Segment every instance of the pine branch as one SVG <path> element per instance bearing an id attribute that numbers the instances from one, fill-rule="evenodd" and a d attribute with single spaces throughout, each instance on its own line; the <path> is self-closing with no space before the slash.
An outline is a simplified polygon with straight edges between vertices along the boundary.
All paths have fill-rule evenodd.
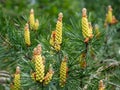
<path id="1" fill-rule="evenodd" d="M 12 46 L 12 44 L 5 38 L 0 34 L 1 39 L 5 42 L 10 46 Z"/>
<path id="2" fill-rule="evenodd" d="M 96 71 L 96 73 L 95 73 L 90 76 L 88 82 L 87 80 L 87 84 L 84 85 L 83 90 L 87 90 L 88 88 L 88 86 L 94 78 L 99 77 L 97 76 L 100 75 L 102 72 L 103 71 L 109 68 L 114 67 L 118 67 L 120 64 L 120 62 L 115 61 L 117 60 L 112 60 L 112 59 L 110 60 L 115 62 L 108 64 L 109 65 L 99 67 Z M 111 82 L 106 82 L 113 85 L 114 85 L 118 87 L 120 87 L 120 86 L 115 84 Z M 109 61 L 107 60 L 106 60 L 104 61 Z M 98 79 L 99 78 L 97 78 L 97 79 Z"/>
<path id="3" fill-rule="evenodd" d="M 10 83 L 10 79 L 11 77 L 9 73 L 10 72 L 4 71 L 0 71 L 0 84 L 6 84 Z"/>

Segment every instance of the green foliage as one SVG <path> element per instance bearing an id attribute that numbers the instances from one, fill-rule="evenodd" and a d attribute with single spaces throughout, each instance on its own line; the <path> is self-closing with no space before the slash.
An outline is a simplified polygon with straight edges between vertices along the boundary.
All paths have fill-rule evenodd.
<path id="1" fill-rule="evenodd" d="M 118 7 L 115 5 L 119 5 L 119 0 L 116 2 L 112 0 L 109 4 L 108 1 L 101 1 L 99 0 L 95 1 L 85 0 L 87 1 L 79 0 L 74 1 L 64 0 L 57 0 L 52 2 L 49 0 L 35 0 L 35 4 L 31 3 L 32 1 L 27 0 L 25 1 L 13 0 L 14 3 L 9 0 L 2 0 L 0 6 L 1 9 L 0 14 L 0 43 L 1 41 L 0 50 L 0 70 L 4 70 L 8 71 L 12 75 L 15 71 L 16 66 L 20 66 L 21 70 L 21 78 L 22 90 L 66 90 L 98 90 L 99 80 L 103 80 L 106 87 L 106 90 L 110 90 L 112 87 L 112 90 L 120 90 L 120 60 L 119 62 L 120 54 L 120 46 L 119 48 L 120 43 L 119 38 L 120 38 L 119 33 L 120 23 L 105 28 L 103 24 L 105 17 L 105 12 L 106 7 L 113 2 L 113 8 L 115 9 L 113 13 L 118 17 Z M 34 64 L 31 62 L 33 53 L 33 49 L 40 43 L 42 46 L 42 55 L 46 57 L 45 69 L 45 73 L 47 72 L 50 64 L 52 64 L 55 73 L 52 80 L 49 84 L 45 86 L 41 83 L 36 82 L 31 79 L 31 70 L 35 70 Z M 93 26 L 98 23 L 100 32 L 100 36 L 98 39 L 94 36 L 92 40 L 88 44 L 88 48 L 84 42 L 84 39 L 82 35 L 81 24 L 81 11 L 83 7 L 87 7 L 88 11 L 88 17 Z M 61 47 L 61 51 L 57 52 L 51 47 L 49 43 L 51 32 L 55 29 L 55 25 L 57 20 L 58 12 L 63 12 L 64 15 L 63 20 L 63 41 Z M 31 46 L 29 47 L 26 46 L 24 40 L 24 27 L 29 17 L 29 12 L 32 7 L 35 11 L 35 17 L 39 19 L 40 25 L 38 31 L 34 31 L 30 30 L 31 38 Z M 68 58 L 68 74 L 67 81 L 64 88 L 59 87 L 59 78 L 60 66 L 62 59 L 66 54 Z M 86 56 L 87 68 L 81 68 L 79 58 L 82 52 L 86 51 L 87 48 L 87 58 Z M 9 88 L 9 84 L 5 85 L 0 85 L 0 89 Z M 11 83 L 13 78 L 14 77 L 11 76 Z M 93 1 L 93 4 L 90 3 Z M 87 87 L 87 89 L 84 88 Z M 107 41 L 106 39 L 107 36 Z"/>

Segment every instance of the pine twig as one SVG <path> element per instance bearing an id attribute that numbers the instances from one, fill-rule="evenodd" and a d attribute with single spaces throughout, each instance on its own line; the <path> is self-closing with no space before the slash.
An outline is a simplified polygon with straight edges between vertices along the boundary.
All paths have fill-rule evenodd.
<path id="1" fill-rule="evenodd" d="M 9 72 L 5 71 L 0 71 L 0 84 L 6 84 L 10 82 L 10 80 L 11 76 L 10 76 Z"/>
<path id="2" fill-rule="evenodd" d="M 0 34 L 1 39 L 5 42 L 10 46 L 11 46 L 13 45 Z"/>
<path id="3" fill-rule="evenodd" d="M 115 61 L 117 60 L 111 60 L 115 62 L 114 63 L 110 63 L 110 64 L 104 67 L 105 66 L 102 66 L 97 69 L 95 74 L 93 74 L 90 76 L 88 81 L 87 84 L 84 85 L 83 90 L 87 90 L 89 84 L 91 83 L 92 79 L 97 78 L 98 80 L 97 76 L 102 73 L 102 71 L 106 70 L 107 69 L 112 67 L 119 66 L 120 64 L 120 62 Z M 105 81 L 108 83 L 115 86 L 120 87 L 120 86 L 108 81 Z M 105 61 L 107 61 L 106 59 Z"/>

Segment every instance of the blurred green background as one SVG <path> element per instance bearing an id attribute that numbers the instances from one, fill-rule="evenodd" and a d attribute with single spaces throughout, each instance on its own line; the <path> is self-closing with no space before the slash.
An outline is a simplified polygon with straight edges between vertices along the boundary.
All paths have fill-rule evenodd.
<path id="1" fill-rule="evenodd" d="M 51 17 L 56 16 L 59 11 L 63 12 L 66 17 L 68 17 L 76 14 L 76 13 L 81 11 L 81 8 L 86 7 L 88 10 L 89 11 L 93 12 L 99 16 L 99 17 L 104 15 L 108 5 L 112 5 L 114 10 L 115 13 L 116 11 L 115 16 L 116 14 L 118 18 L 120 18 L 119 15 L 120 10 L 119 8 L 120 0 L 107 0 L 103 1 L 99 0 L 72 0 L 74 1 L 66 0 L 27 0 L 23 1 L 15 0 L 1 0 L 0 3 L 0 7 L 4 13 L 11 15 L 9 16 L 13 15 L 17 15 L 17 14 L 21 15 L 28 12 L 25 11 L 27 11 L 31 8 L 33 8 L 37 10 L 37 12 L 47 15 L 51 15 Z"/>
<path id="2" fill-rule="evenodd" d="M 0 4 L 1 12 L 2 12 L 7 15 L 15 17 L 16 16 L 25 15 L 25 13 L 27 14 L 31 7 L 32 8 L 37 9 L 34 11 L 38 12 L 38 15 L 44 14 L 45 15 L 50 15 L 48 16 L 52 17 L 56 16 L 59 12 L 63 12 L 64 14 L 65 20 L 68 21 L 70 20 L 66 20 L 78 13 L 82 11 L 80 10 L 84 7 L 85 7 L 89 10 L 87 11 L 94 13 L 94 17 L 97 18 L 103 17 L 104 16 L 107 9 L 108 4 L 109 5 L 113 5 L 112 6 L 114 10 L 115 14 L 119 20 L 120 9 L 119 8 L 120 0 L 103 0 L 105 1 L 97 0 L 71 0 L 73 1 L 67 0 L 21 0 L 23 1 L 17 0 L 11 0 L 13 1 L 7 0 L 0 0 Z"/>
<path id="3" fill-rule="evenodd" d="M 107 6 L 110 5 L 112 5 L 113 10 L 113 14 L 115 15 L 118 20 L 120 20 L 120 9 L 119 4 L 120 6 L 120 0 L 103 0 L 105 1 L 97 0 L 71 0 L 73 1 L 67 0 L 11 0 L 0 0 L 0 18 L 2 22 L 0 22 L 0 27 L 3 31 L 5 29 L 4 26 L 5 25 L 6 25 L 4 18 L 7 17 L 12 21 L 10 22 L 14 24 L 16 19 L 20 19 L 21 22 L 23 22 L 25 18 L 26 21 L 29 16 L 29 12 L 31 8 L 35 9 L 35 13 L 36 17 L 42 17 L 40 16 L 48 17 L 50 21 L 50 25 L 51 24 L 56 22 L 56 18 L 59 12 L 63 12 L 64 16 L 64 22 L 68 24 L 70 23 L 70 18 L 74 18 L 79 19 L 81 18 L 79 17 L 81 13 L 82 8 L 86 7 L 89 12 L 88 11 L 89 16 L 93 19 L 89 20 L 94 24 L 95 22 L 96 24 L 98 20 L 102 20 L 103 23 L 104 21 L 107 10 Z"/>

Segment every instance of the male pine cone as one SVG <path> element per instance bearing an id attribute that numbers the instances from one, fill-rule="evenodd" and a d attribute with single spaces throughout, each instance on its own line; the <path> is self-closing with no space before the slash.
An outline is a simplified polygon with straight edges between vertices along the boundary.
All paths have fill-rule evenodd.
<path id="1" fill-rule="evenodd" d="M 34 15 L 34 10 L 32 9 L 31 8 L 29 20 L 30 28 L 31 29 L 35 28 L 34 27 L 35 22 Z"/>
<path id="2" fill-rule="evenodd" d="M 55 40 L 56 44 L 59 44 L 59 46 L 62 42 L 62 22 L 63 14 L 61 13 L 59 13 L 58 20 L 56 26 L 56 36 Z"/>
<path id="3" fill-rule="evenodd" d="M 59 13 L 58 18 L 57 25 L 56 23 L 56 28 L 55 33 L 56 31 L 55 38 L 55 43 L 54 47 L 56 51 L 59 51 L 60 49 L 60 45 L 62 42 L 62 22 L 63 14 L 61 13 Z"/>
<path id="4" fill-rule="evenodd" d="M 57 39 L 55 39 L 56 37 L 56 31 L 52 31 L 51 38 L 50 37 L 50 42 L 51 46 L 53 46 L 57 52 L 58 51 L 60 50 L 60 44 L 57 44 L 55 40 Z"/>
<path id="5" fill-rule="evenodd" d="M 66 82 L 67 70 L 68 69 L 67 66 L 67 57 L 63 57 L 65 58 L 63 59 L 60 67 L 60 83 L 59 83 L 62 88 L 64 86 Z"/>
<path id="6" fill-rule="evenodd" d="M 36 73 L 35 72 L 31 72 L 31 76 L 32 80 L 34 80 L 35 82 L 36 78 Z"/>
<path id="7" fill-rule="evenodd" d="M 62 42 L 62 22 L 63 14 L 61 13 L 59 13 L 57 22 L 56 26 L 56 30 L 52 32 L 50 40 L 50 44 L 54 47 L 56 51 L 59 51 L 60 49 L 60 45 Z"/>
<path id="8" fill-rule="evenodd" d="M 35 65 L 36 77 L 36 81 L 42 82 L 44 78 L 44 66 L 42 58 L 41 53 L 42 52 L 41 45 L 39 45 L 33 50 L 36 50 L 37 53 L 34 55 Z"/>
<path id="9" fill-rule="evenodd" d="M 32 29 L 37 30 L 38 30 L 39 24 L 39 20 L 37 18 L 34 24 L 34 28 Z"/>
<path id="10" fill-rule="evenodd" d="M 56 32 L 54 31 L 52 31 L 50 41 L 51 46 L 53 46 L 54 48 L 55 42 Z"/>
<path id="11" fill-rule="evenodd" d="M 25 42 L 27 46 L 30 46 L 31 42 L 30 43 L 30 38 L 29 25 L 27 23 L 24 29 L 24 36 Z"/>
<path id="12" fill-rule="evenodd" d="M 86 59 L 86 54 L 84 52 L 80 55 L 79 59 L 80 63 L 80 67 L 83 69 L 85 69 L 87 65 L 86 61 L 85 57 Z"/>
<path id="13" fill-rule="evenodd" d="M 84 37 L 85 38 L 86 38 L 90 37 L 89 32 L 89 25 L 86 13 L 87 13 L 87 12 L 86 8 L 83 8 L 82 13 L 82 22 L 81 20 L 82 24 L 82 33 Z"/>
<path id="14" fill-rule="evenodd" d="M 103 80 L 100 80 L 99 85 L 99 90 L 105 90 L 105 87 L 103 83 Z"/>
<path id="15" fill-rule="evenodd" d="M 44 78 L 44 85 L 45 85 L 49 84 L 52 79 L 52 77 L 54 73 L 54 72 L 51 65 L 50 64 L 49 70 Z"/>
<path id="16" fill-rule="evenodd" d="M 116 24 L 118 21 L 112 13 L 113 10 L 110 4 L 108 7 L 108 13 L 106 15 L 105 24 L 104 22 L 105 27 L 109 24 Z"/>
<path id="17" fill-rule="evenodd" d="M 81 19 L 82 27 L 82 33 L 85 39 L 84 43 L 85 42 L 88 42 L 90 38 L 94 37 L 93 36 L 92 32 L 92 28 L 91 23 L 88 22 L 87 16 L 87 12 L 86 8 L 83 8 L 82 11 L 82 21 Z"/>
<path id="18" fill-rule="evenodd" d="M 20 90 L 21 85 L 20 82 L 20 68 L 18 67 L 16 67 L 16 72 L 14 76 L 14 80 L 13 83 L 14 81 L 13 90 Z"/>
<path id="19" fill-rule="evenodd" d="M 107 21 L 110 25 L 112 22 L 112 8 L 110 4 L 108 7 L 108 11 L 107 18 L 108 16 L 107 20 L 108 19 Z"/>

